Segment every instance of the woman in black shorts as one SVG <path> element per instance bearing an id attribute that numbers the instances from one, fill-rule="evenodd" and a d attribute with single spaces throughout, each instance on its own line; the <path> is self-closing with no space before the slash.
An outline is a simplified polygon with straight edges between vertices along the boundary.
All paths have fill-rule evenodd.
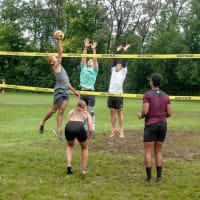
<path id="1" fill-rule="evenodd" d="M 160 88 L 161 83 L 162 79 L 161 75 L 154 73 L 150 80 L 150 84 L 151 90 L 145 93 L 143 97 L 143 102 L 142 111 L 138 113 L 138 119 L 145 118 L 145 123 L 143 139 L 144 145 L 144 154 L 145 160 L 146 176 L 145 183 L 150 183 L 152 174 L 152 154 L 154 153 L 155 162 L 156 166 L 157 177 L 157 181 L 162 181 L 162 165 L 163 161 L 162 154 L 162 149 L 163 143 L 165 139 L 167 131 L 167 122 L 166 118 L 171 116 L 172 111 L 169 96 L 164 92 Z"/>
<path id="2" fill-rule="evenodd" d="M 92 131 L 92 120 L 90 115 L 87 111 L 87 107 L 85 101 L 81 100 L 79 100 L 76 107 L 68 113 L 67 124 L 66 122 L 65 131 L 65 135 L 67 142 L 66 154 L 67 162 L 67 174 L 72 174 L 72 167 L 71 163 L 74 149 L 75 139 L 77 139 L 80 144 L 82 153 L 82 173 L 85 174 L 87 173 L 88 152 L 88 138 L 90 138 Z"/>

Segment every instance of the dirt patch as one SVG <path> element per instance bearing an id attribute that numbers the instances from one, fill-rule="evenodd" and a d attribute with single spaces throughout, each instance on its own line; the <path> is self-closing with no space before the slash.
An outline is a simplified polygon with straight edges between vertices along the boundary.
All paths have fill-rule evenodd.
<path id="1" fill-rule="evenodd" d="M 200 134 L 195 132 L 168 132 L 167 135 L 163 148 L 163 156 L 168 158 L 184 160 L 191 160 L 200 161 Z M 98 135 L 102 135 L 100 137 L 96 136 L 98 137 L 93 141 L 91 141 L 90 146 L 90 150 L 94 152 L 100 151 L 103 152 L 109 152 L 113 154 L 125 153 L 136 154 L 134 155 L 139 154 L 143 155 L 143 133 L 141 132 L 134 131 L 132 132 L 125 132 L 125 137 L 120 139 L 118 135 L 117 135 L 111 138 L 109 137 L 109 133 L 98 133 Z"/>

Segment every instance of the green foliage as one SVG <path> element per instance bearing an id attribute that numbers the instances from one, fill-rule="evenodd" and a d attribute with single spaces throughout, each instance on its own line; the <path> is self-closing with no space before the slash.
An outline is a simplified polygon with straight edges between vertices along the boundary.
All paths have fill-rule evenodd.
<path id="1" fill-rule="evenodd" d="M 128 54 L 160 54 L 199 53 L 200 34 L 199 29 L 200 24 L 199 4 L 199 0 L 183 1 L 168 1 L 158 5 L 155 0 L 145 3 L 140 1 L 135 5 L 130 1 L 107 1 L 107 3 L 101 0 L 89 1 L 91 0 L 51 0 L 45 1 L 33 0 L 29 1 L 21 0 L 2 0 L 0 3 L 0 50 L 5 51 L 53 52 L 56 52 L 56 43 L 52 35 L 56 29 L 64 30 L 65 36 L 63 43 L 64 52 L 69 53 L 82 53 L 83 47 L 83 40 L 87 38 L 98 41 L 97 53 L 114 53 L 118 44 L 131 44 Z M 153 72 L 158 72 L 163 75 L 164 81 L 161 87 L 171 94 L 199 95 L 199 86 L 200 61 L 197 59 L 184 60 L 178 59 L 171 60 L 167 59 L 154 60 L 142 59 L 136 60 L 130 59 L 128 63 L 128 73 L 124 87 L 124 92 L 144 92 L 148 87 L 148 79 Z M 54 78 L 44 58 L 32 58 L 9 56 L 0 56 L 0 77 L 5 78 L 7 83 L 47 87 L 53 87 L 54 83 Z M 98 59 L 99 65 L 100 66 L 96 84 L 96 90 L 103 91 L 107 91 L 110 77 L 110 70 L 112 59 Z M 63 58 L 63 66 L 67 69 L 72 85 L 79 89 L 79 68 L 80 58 Z M 90 49 L 88 53 L 92 53 Z"/>
<path id="2" fill-rule="evenodd" d="M 184 84 L 186 86 L 192 85 L 193 86 L 199 86 L 200 82 L 200 70 L 199 63 L 195 62 L 187 61 L 182 61 L 182 62 L 180 65 L 179 70 L 178 68 L 177 73 L 179 80 L 181 80 Z M 184 67 L 182 67 L 181 68 L 181 64 L 184 65 Z M 188 78 L 189 77 L 191 78 Z"/>
<path id="3" fill-rule="evenodd" d="M 0 50 L 3 51 L 18 51 L 24 48 L 26 43 L 26 40 L 20 34 L 12 24 L 5 23 L 1 23 L 0 26 Z"/>

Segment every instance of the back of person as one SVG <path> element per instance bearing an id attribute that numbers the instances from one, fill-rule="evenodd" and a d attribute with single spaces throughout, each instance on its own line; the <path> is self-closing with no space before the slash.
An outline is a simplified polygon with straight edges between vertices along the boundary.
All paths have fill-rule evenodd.
<path id="1" fill-rule="evenodd" d="M 80 143 L 86 140 L 88 136 L 87 134 L 87 130 L 91 132 L 91 122 L 89 123 L 88 121 L 89 115 L 86 109 L 86 105 L 84 101 L 80 99 L 77 105 L 73 110 L 69 112 L 66 125 L 65 128 L 65 135 L 67 140 L 74 140 L 76 137 Z M 88 130 L 87 129 L 88 126 Z"/>
<path id="2" fill-rule="evenodd" d="M 76 138 L 80 144 L 82 153 L 81 152 L 82 160 L 82 174 L 86 175 L 85 174 L 89 171 L 87 171 L 88 153 L 88 139 L 90 138 L 92 131 L 92 121 L 91 117 L 87 111 L 86 112 L 87 107 L 85 102 L 83 100 L 79 100 L 78 104 L 77 105 L 73 110 L 69 112 L 66 125 L 65 128 L 65 135 L 67 142 L 66 154 L 67 160 L 67 174 L 72 174 L 72 164 L 71 166 L 73 152 L 74 148 L 75 140 Z M 84 125 L 84 123 L 88 126 L 87 131 Z"/>
<path id="3" fill-rule="evenodd" d="M 169 105 L 169 98 L 167 94 L 160 90 L 158 90 L 152 89 L 144 95 L 144 101 L 145 103 L 145 99 L 150 103 L 149 108 L 149 112 L 147 116 L 145 118 L 146 125 L 149 125 L 160 122 L 164 122 L 166 121 L 167 107 L 168 103 Z"/>
<path id="4" fill-rule="evenodd" d="M 83 124 L 85 124 L 87 119 L 87 111 L 85 111 L 75 108 L 77 109 L 72 110 L 68 117 L 68 122 L 76 122 L 74 121 L 79 122 L 83 122 Z"/>

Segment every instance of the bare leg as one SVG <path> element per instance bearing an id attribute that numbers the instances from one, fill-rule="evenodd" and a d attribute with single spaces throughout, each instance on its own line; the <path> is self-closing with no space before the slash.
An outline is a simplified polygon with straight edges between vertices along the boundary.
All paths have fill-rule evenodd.
<path id="1" fill-rule="evenodd" d="M 59 111 L 57 117 L 57 130 L 59 133 L 62 127 L 62 124 L 64 112 L 66 107 L 68 103 L 68 101 L 64 100 L 66 101 L 63 101 L 59 108 Z"/>
<path id="2" fill-rule="evenodd" d="M 113 136 L 116 134 L 116 110 L 111 108 L 110 111 L 111 119 L 112 131 L 110 136 L 112 137 Z"/>
<path id="3" fill-rule="evenodd" d="M 149 182 L 151 180 L 151 176 L 152 160 L 152 154 L 154 150 L 154 142 L 144 142 L 144 148 L 145 160 L 144 160 L 146 171 L 147 179 L 145 179 Z"/>
<path id="4" fill-rule="evenodd" d="M 50 110 L 49 110 L 45 116 L 41 121 L 40 124 L 43 125 L 44 125 L 47 120 L 56 112 L 59 107 L 57 105 L 53 105 Z"/>
<path id="5" fill-rule="evenodd" d="M 119 128 L 120 136 L 120 137 L 124 137 L 123 124 L 123 114 L 122 109 L 117 109 L 118 118 L 119 122 L 120 130 Z"/>
<path id="6" fill-rule="evenodd" d="M 74 141 L 67 141 L 66 154 L 67 164 L 71 166 L 72 159 L 74 147 Z"/>
<path id="7" fill-rule="evenodd" d="M 88 141 L 87 140 L 85 141 L 80 143 L 81 148 L 82 152 L 82 169 L 87 169 L 88 158 L 89 154 L 88 149 Z"/>
<path id="8" fill-rule="evenodd" d="M 152 154 L 154 150 L 154 142 L 144 142 L 144 146 L 145 160 L 145 167 L 151 167 L 152 165 L 152 159 L 151 161 L 152 157 Z"/>
<path id="9" fill-rule="evenodd" d="M 163 142 L 156 142 L 155 145 L 155 150 L 154 148 L 155 154 L 156 167 L 157 166 L 162 166 L 162 161 L 163 161 L 161 149 L 162 149 Z"/>
<path id="10" fill-rule="evenodd" d="M 154 148 L 155 156 L 156 167 L 157 173 L 157 181 L 162 181 L 162 163 L 163 161 L 161 149 L 162 149 L 163 142 L 156 142 L 155 145 L 155 150 Z"/>

